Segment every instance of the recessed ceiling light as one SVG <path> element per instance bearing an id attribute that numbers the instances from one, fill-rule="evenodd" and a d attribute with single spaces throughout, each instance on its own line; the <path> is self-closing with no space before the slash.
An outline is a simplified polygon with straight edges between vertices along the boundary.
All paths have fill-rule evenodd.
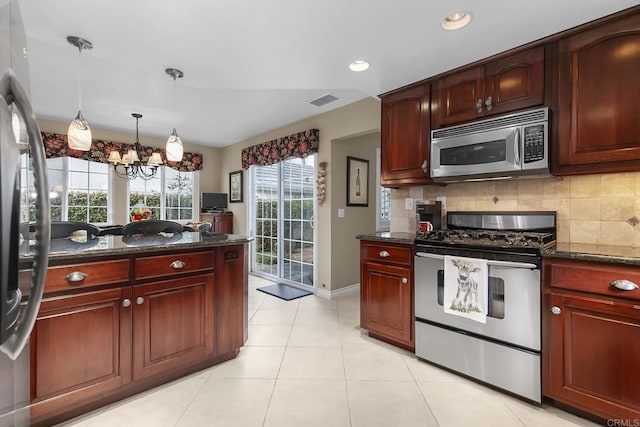
<path id="1" fill-rule="evenodd" d="M 446 30 L 457 30 L 462 28 L 467 25 L 470 21 L 472 16 L 470 12 L 455 12 L 445 17 L 441 24 L 442 28 Z"/>
<path id="2" fill-rule="evenodd" d="M 370 65 L 370 63 L 364 60 L 356 60 L 349 64 L 349 69 L 352 71 L 356 72 L 360 72 L 364 71 L 368 69 Z"/>

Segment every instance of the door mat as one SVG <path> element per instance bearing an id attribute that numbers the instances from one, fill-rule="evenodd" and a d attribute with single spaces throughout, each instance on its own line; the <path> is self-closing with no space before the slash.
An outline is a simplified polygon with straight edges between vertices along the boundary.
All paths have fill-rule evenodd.
<path id="1" fill-rule="evenodd" d="M 257 288 L 257 290 L 279 298 L 288 301 L 306 296 L 313 293 L 292 286 L 281 283 L 278 284 Z"/>

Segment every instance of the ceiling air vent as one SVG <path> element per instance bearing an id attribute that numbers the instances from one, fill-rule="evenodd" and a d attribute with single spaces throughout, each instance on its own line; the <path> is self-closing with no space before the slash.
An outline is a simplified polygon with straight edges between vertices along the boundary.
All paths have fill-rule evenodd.
<path id="1" fill-rule="evenodd" d="M 335 101 L 339 99 L 336 96 L 329 94 L 322 96 L 312 100 L 309 103 L 319 107 L 323 106 L 327 104 Z"/>

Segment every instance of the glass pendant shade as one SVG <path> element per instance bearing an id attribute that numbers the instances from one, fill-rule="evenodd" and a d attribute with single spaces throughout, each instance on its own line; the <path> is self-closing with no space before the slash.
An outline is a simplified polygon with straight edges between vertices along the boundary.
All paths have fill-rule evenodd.
<path id="1" fill-rule="evenodd" d="M 177 162 L 182 160 L 183 154 L 183 146 L 182 142 L 180 138 L 177 134 L 175 127 L 172 133 L 169 137 L 167 141 L 165 150 L 166 152 L 166 156 L 168 161 L 173 161 Z"/>
<path id="2" fill-rule="evenodd" d="M 91 130 L 87 122 L 82 115 L 81 111 L 78 111 L 78 115 L 76 117 L 70 124 L 68 130 L 68 142 L 69 148 L 82 151 L 89 151 L 92 143 L 92 137 Z"/>

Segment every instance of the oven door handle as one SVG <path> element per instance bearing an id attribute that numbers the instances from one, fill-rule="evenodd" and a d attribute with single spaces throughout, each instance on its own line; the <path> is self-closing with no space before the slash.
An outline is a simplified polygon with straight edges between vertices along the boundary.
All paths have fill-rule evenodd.
<path id="1" fill-rule="evenodd" d="M 538 268 L 536 264 L 532 263 L 513 262 L 507 261 L 490 260 L 486 260 L 488 266 L 504 267 L 515 268 L 536 269 Z M 436 254 L 421 252 L 416 252 L 416 256 L 418 257 L 435 259 L 444 260 L 445 256 L 444 255 Z"/>

